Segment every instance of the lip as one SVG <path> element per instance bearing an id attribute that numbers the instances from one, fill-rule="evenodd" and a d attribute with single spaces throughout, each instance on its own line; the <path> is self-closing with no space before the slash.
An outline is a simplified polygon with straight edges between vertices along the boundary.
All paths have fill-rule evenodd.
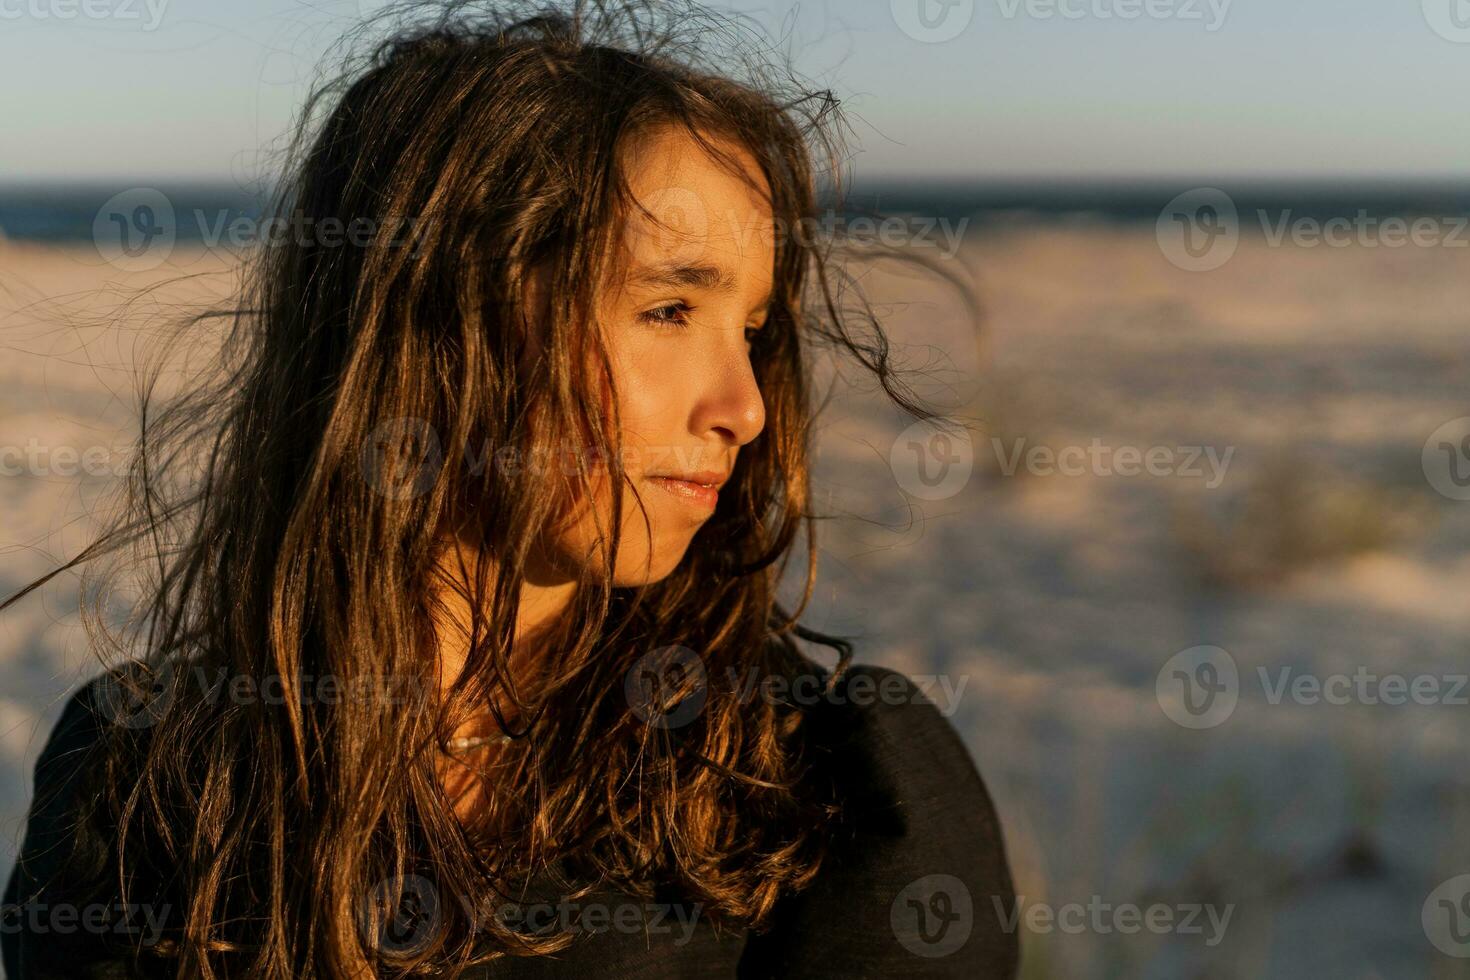
<path id="1" fill-rule="evenodd" d="M 728 474 L 710 471 L 676 475 L 663 474 L 650 475 L 647 479 L 676 498 L 706 510 L 713 510 L 718 502 L 719 489 L 728 478 Z"/>

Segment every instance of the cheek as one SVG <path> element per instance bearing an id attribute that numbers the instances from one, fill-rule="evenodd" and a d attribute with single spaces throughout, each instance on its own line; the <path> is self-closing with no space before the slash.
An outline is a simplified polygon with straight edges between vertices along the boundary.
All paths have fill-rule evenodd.
<path id="1" fill-rule="evenodd" d="M 620 466 L 611 466 L 590 457 L 597 447 L 590 431 L 584 432 L 584 448 L 589 471 L 585 482 L 572 472 L 557 482 L 559 502 L 557 520 L 553 535 L 572 551 L 583 551 L 597 539 L 599 522 L 604 529 L 611 526 L 614 479 L 620 479 L 623 484 L 623 522 L 625 530 L 644 527 L 634 492 L 642 487 L 642 475 L 655 468 L 658 438 L 659 408 L 658 384 L 653 380 L 624 372 L 616 380 L 618 387 L 618 414 L 622 428 Z M 604 419 L 612 419 L 613 391 L 603 384 L 600 397 Z M 647 489 L 641 489 L 651 517 L 654 510 Z M 575 470 L 576 462 L 568 452 L 566 463 Z"/>
<path id="2" fill-rule="evenodd" d="M 616 586 L 632 586 L 657 581 L 671 572 L 681 559 L 697 526 L 672 519 L 666 505 L 658 495 L 661 491 L 649 487 L 630 472 L 623 489 L 622 534 L 616 568 L 606 569 L 603 535 L 612 525 L 612 495 L 610 482 L 600 473 L 592 491 L 583 495 L 565 510 L 565 515 L 545 541 L 544 550 L 554 557 L 555 567 L 572 577 L 598 577 L 608 573 Z M 634 491 L 642 494 L 646 509 L 639 509 Z"/>
<path id="3" fill-rule="evenodd" d="M 668 461 L 660 454 L 667 454 L 670 439 L 678 430 L 675 410 L 677 369 L 673 366 L 650 363 L 649 359 L 640 358 L 631 362 L 625 360 L 619 367 L 616 377 L 618 396 L 618 414 L 621 426 L 622 467 L 628 477 L 635 479 Z"/>
<path id="4" fill-rule="evenodd" d="M 668 463 L 667 449 L 660 451 L 678 431 L 677 394 L 680 366 L 668 362 L 667 354 L 638 336 L 620 338 L 622 345 L 609 347 L 613 383 L 616 387 L 623 449 L 619 467 L 592 466 L 590 487 L 571 481 L 561 481 L 559 517 L 542 545 L 560 568 L 601 574 L 601 533 L 612 525 L 612 478 L 619 475 L 623 481 L 623 538 L 614 577 L 619 584 L 635 584 L 665 575 L 677 564 L 695 528 L 672 518 L 658 490 L 643 482 L 642 475 Z M 614 398 L 611 386 L 599 384 L 603 417 L 611 419 Z M 650 525 L 646 525 L 634 493 L 642 493 Z M 595 445 L 590 432 L 586 432 L 586 449 Z M 600 370 L 588 377 L 601 378 Z"/>

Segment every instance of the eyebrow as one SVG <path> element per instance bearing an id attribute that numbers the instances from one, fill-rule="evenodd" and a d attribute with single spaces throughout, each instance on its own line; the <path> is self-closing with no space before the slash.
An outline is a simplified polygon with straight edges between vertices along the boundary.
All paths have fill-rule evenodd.
<path id="1" fill-rule="evenodd" d="M 701 265 L 675 264 L 641 267 L 629 276 L 629 284 L 637 286 L 687 287 L 732 294 L 737 288 L 735 277 L 718 266 L 706 264 Z M 769 308 L 773 299 L 772 290 L 757 305 L 755 309 Z"/>

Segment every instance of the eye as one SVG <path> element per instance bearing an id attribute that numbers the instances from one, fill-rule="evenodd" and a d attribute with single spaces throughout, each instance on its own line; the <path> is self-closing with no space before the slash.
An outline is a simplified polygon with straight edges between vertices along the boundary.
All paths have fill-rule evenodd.
<path id="1" fill-rule="evenodd" d="M 665 305 L 640 313 L 638 317 L 640 321 L 662 328 L 680 329 L 688 325 L 688 317 L 694 309 L 681 301 Z"/>

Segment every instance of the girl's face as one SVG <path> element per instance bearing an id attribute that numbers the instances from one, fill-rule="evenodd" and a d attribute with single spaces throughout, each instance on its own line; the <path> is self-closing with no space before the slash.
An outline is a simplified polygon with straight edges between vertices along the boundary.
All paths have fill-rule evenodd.
<path id="1" fill-rule="evenodd" d="M 621 541 L 613 581 L 618 587 L 645 584 L 664 578 L 677 566 L 696 531 L 712 515 L 720 484 L 729 477 L 741 447 L 756 438 L 765 425 L 765 409 L 750 362 L 751 340 L 764 323 L 773 284 L 774 242 L 772 210 L 752 186 L 733 175 L 681 130 L 669 127 L 636 144 L 626 172 L 637 203 L 623 230 L 619 276 L 602 294 L 600 323 L 611 358 L 622 428 L 624 485 Z M 604 528 L 611 528 L 611 490 L 607 467 L 597 467 L 593 490 L 573 508 L 570 520 L 551 542 L 555 563 L 579 568 L 602 563 L 594 506 Z M 757 189 L 768 187 L 753 156 L 732 144 L 722 144 L 740 163 Z"/>

